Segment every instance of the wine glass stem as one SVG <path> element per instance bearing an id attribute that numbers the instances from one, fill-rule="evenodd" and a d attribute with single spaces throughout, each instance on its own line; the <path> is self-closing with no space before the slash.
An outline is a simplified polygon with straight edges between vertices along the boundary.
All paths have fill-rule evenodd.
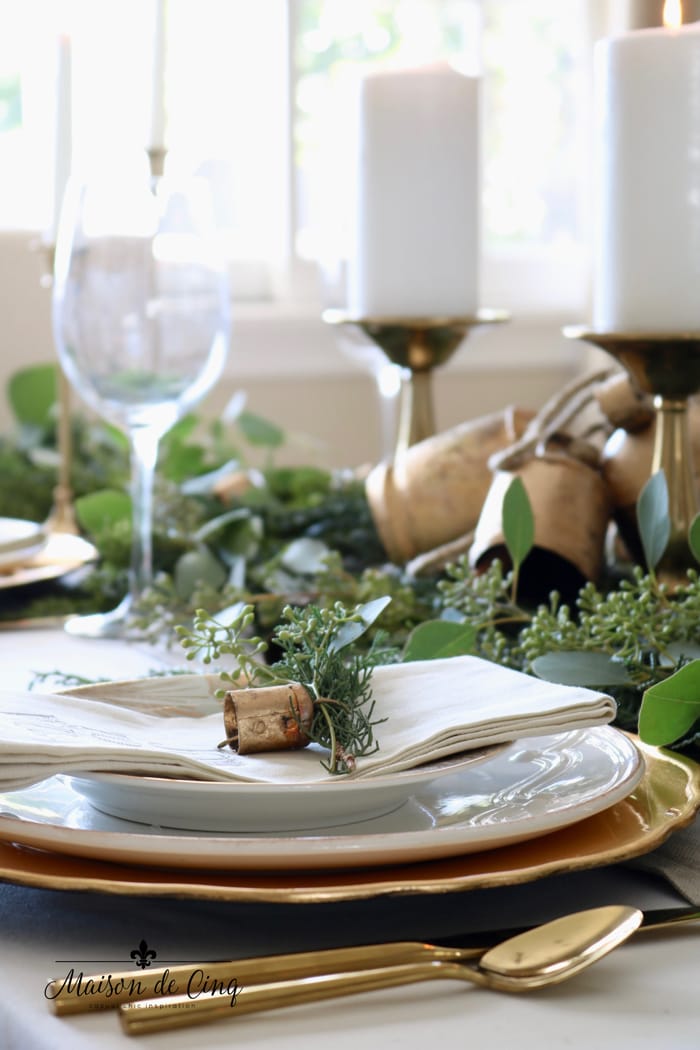
<path id="1" fill-rule="evenodd" d="M 152 581 L 152 532 L 153 510 L 153 487 L 159 440 L 159 434 L 147 427 L 132 428 L 130 433 L 131 455 L 131 485 L 132 507 L 132 555 L 130 577 L 130 592 L 132 600 L 138 600 Z"/>

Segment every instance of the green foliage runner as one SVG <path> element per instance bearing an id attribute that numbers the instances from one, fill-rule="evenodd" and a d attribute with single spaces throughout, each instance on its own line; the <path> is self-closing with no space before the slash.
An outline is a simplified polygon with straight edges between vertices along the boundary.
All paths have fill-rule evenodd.
<path id="1" fill-rule="evenodd" d="M 630 565 L 609 583 L 587 583 L 571 605 L 553 591 L 546 603 L 534 609 L 521 594 L 521 570 L 534 544 L 534 517 L 523 483 L 517 478 L 505 493 L 502 526 L 510 567 L 496 561 L 478 575 L 464 558 L 449 566 L 439 579 L 408 577 L 403 567 L 389 564 L 374 527 L 361 480 L 348 472 L 277 465 L 275 456 L 289 439 L 278 426 L 241 410 L 231 424 L 186 416 L 163 439 L 158 471 L 154 555 L 157 577 L 134 620 L 134 631 L 161 642 L 176 626 L 196 622 L 184 635 L 195 638 L 232 610 L 246 609 L 246 631 L 267 647 L 254 655 L 258 676 L 261 666 L 299 670 L 302 622 L 318 642 L 327 616 L 340 617 L 326 641 L 335 669 L 361 656 L 369 662 L 356 667 L 357 682 L 377 658 L 414 660 L 469 653 L 561 683 L 586 685 L 606 691 L 618 699 L 618 726 L 639 730 L 643 739 L 700 755 L 700 577 L 691 567 L 683 584 L 671 592 L 655 574 L 668 540 L 668 491 L 663 473 L 655 474 L 643 489 L 638 506 L 639 531 L 648 569 Z M 6 619 L 112 608 L 125 593 L 131 534 L 127 449 L 123 435 L 112 427 L 76 416 L 73 421 L 74 462 L 72 480 L 79 523 L 100 551 L 101 561 L 93 571 L 47 586 L 6 591 L 1 615 Z M 56 479 L 55 368 L 43 365 L 14 375 L 8 393 L 16 421 L 15 433 L 0 437 L 0 514 L 41 521 L 49 514 Z M 700 516 L 690 528 L 689 547 L 700 562 Z M 239 660 L 253 643 L 240 634 Z M 323 737 L 335 754 L 332 734 Z M 376 744 L 369 730 L 367 747 Z M 313 731 L 322 738 L 321 723 Z"/>

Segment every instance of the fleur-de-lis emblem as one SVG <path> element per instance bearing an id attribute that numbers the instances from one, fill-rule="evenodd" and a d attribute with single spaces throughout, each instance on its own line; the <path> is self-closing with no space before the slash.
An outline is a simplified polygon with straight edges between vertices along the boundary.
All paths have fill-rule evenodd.
<path id="1" fill-rule="evenodd" d="M 146 940 L 141 940 L 138 948 L 131 951 L 130 956 L 142 970 L 151 965 L 151 961 L 157 957 L 157 953 L 154 949 L 149 949 Z"/>

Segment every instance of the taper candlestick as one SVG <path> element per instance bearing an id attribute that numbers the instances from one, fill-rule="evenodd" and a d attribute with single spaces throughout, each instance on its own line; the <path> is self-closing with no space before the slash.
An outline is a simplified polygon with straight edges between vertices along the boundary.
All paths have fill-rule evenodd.
<path id="1" fill-rule="evenodd" d="M 167 149 L 160 147 L 150 147 L 147 151 L 151 176 L 154 180 L 160 178 L 164 175 L 165 164 L 167 153 Z"/>
<path id="2" fill-rule="evenodd" d="M 481 309 L 473 315 L 458 317 L 410 318 L 387 317 L 367 318 L 354 317 L 340 310 L 328 309 L 322 315 L 326 323 L 349 325 L 359 330 L 380 348 L 390 362 L 403 368 L 400 415 L 395 456 L 436 433 L 432 389 L 432 371 L 450 358 L 473 329 L 490 324 L 501 323 L 509 319 L 507 311 Z"/>
<path id="3" fill-rule="evenodd" d="M 78 535 L 79 531 L 74 511 L 71 481 L 72 460 L 73 456 L 71 426 L 70 387 L 62 368 L 57 368 L 57 448 L 59 457 L 57 483 L 53 491 L 53 505 L 45 524 L 50 532 Z M 48 287 L 52 284 L 55 250 L 55 245 L 42 244 L 45 253 L 46 271 L 41 283 Z"/>
<path id="4" fill-rule="evenodd" d="M 700 389 L 700 333 L 612 333 L 571 326 L 564 329 L 564 334 L 569 338 L 581 339 L 606 351 L 623 365 L 640 391 L 652 395 L 657 418 L 651 473 L 664 470 L 668 489 L 670 533 L 667 549 L 656 571 L 661 578 L 671 582 L 684 581 L 686 571 L 694 562 L 688 542 L 688 530 L 700 507 L 695 483 L 690 447 L 687 414 L 688 397 Z"/>

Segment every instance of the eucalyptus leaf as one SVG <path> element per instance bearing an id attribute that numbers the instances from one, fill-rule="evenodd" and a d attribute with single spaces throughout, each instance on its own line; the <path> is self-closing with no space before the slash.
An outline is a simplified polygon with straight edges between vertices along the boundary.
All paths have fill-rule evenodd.
<path id="1" fill-rule="evenodd" d="M 188 413 L 175 423 L 167 432 L 162 439 L 161 445 L 166 447 L 172 444 L 183 444 L 190 438 L 199 425 L 200 421 L 199 417 L 192 413 Z"/>
<path id="2" fill-rule="evenodd" d="M 206 453 L 204 447 L 194 444 L 183 444 L 177 443 L 164 450 L 160 458 L 159 467 L 162 476 L 178 484 L 184 481 L 188 478 L 202 473 L 205 469 Z"/>
<path id="3" fill-rule="evenodd" d="M 246 560 L 253 560 L 260 549 L 263 536 L 263 529 L 262 520 L 256 516 L 252 516 L 249 520 L 234 528 L 227 531 L 225 544 L 217 547 L 217 552 L 221 559 L 230 567 L 234 566 L 237 560 L 242 557 Z"/>
<path id="4" fill-rule="evenodd" d="M 251 512 L 246 508 L 236 508 L 209 519 L 195 533 L 193 538 L 198 542 L 203 542 L 211 540 L 219 533 L 233 523 L 237 523 L 248 520 L 251 516 Z"/>
<path id="5" fill-rule="evenodd" d="M 57 368 L 54 364 L 31 366 L 14 373 L 10 379 L 7 388 L 7 394 L 10 405 L 17 421 L 22 424 L 46 428 L 52 424 L 54 408 L 57 400 Z"/>
<path id="6" fill-rule="evenodd" d="M 670 532 L 668 489 L 664 471 L 660 470 L 651 476 L 641 491 L 636 507 L 638 528 L 648 570 L 653 571 L 658 564 L 668 544 Z"/>
<path id="7" fill-rule="evenodd" d="M 283 595 L 288 596 L 297 594 L 302 589 L 303 589 L 298 576 L 287 571 L 280 567 L 276 567 L 266 573 L 264 580 L 265 589 L 272 595 Z"/>
<path id="8" fill-rule="evenodd" d="M 383 596 L 355 608 L 355 613 L 360 616 L 360 620 L 344 623 L 339 628 L 331 640 L 327 650 L 332 654 L 339 651 L 359 638 L 376 620 L 391 601 L 391 596 Z"/>
<path id="9" fill-rule="evenodd" d="M 257 415 L 247 411 L 243 411 L 236 417 L 236 423 L 243 433 L 247 441 L 253 445 L 274 448 L 280 447 L 284 443 L 285 435 L 281 428 Z"/>
<path id="10" fill-rule="evenodd" d="M 532 663 L 532 670 L 538 678 L 564 685 L 573 685 L 602 688 L 614 685 L 623 685 L 632 683 L 626 666 L 603 652 L 560 651 L 545 654 L 536 658 Z"/>
<path id="11" fill-rule="evenodd" d="M 417 625 L 410 634 L 407 640 L 402 659 L 406 662 L 472 654 L 475 650 L 477 630 L 473 625 L 445 620 L 429 620 Z"/>
<path id="12" fill-rule="evenodd" d="M 697 514 L 691 523 L 688 534 L 688 540 L 691 551 L 696 561 L 700 562 L 700 514 Z"/>
<path id="13" fill-rule="evenodd" d="M 283 567 L 289 571 L 301 576 L 314 576 L 324 570 L 325 566 L 324 560 L 329 553 L 328 545 L 319 540 L 307 537 L 303 537 L 291 542 L 283 551 L 281 560 Z"/>
<path id="14" fill-rule="evenodd" d="M 45 469 L 58 470 L 62 461 L 60 453 L 57 448 L 36 447 L 28 451 L 27 456 L 31 463 L 37 467 Z"/>
<path id="15" fill-rule="evenodd" d="M 216 550 L 219 557 L 229 565 L 238 557 L 251 558 L 258 552 L 264 532 L 263 520 L 246 508 L 237 508 L 212 519 L 200 528 L 194 536 L 197 541 L 210 543 Z"/>
<path id="16" fill-rule="evenodd" d="M 238 601 L 216 613 L 214 619 L 223 627 L 228 627 L 239 619 L 246 607 L 245 601 Z"/>
<path id="17" fill-rule="evenodd" d="M 212 493 L 218 483 L 240 469 L 240 464 L 238 460 L 233 459 L 228 461 L 218 468 L 196 476 L 185 479 L 180 485 L 180 491 L 187 496 L 206 496 Z"/>
<path id="18" fill-rule="evenodd" d="M 104 489 L 79 497 L 75 502 L 76 516 L 81 527 L 91 535 L 97 535 L 118 522 L 131 519 L 132 505 L 130 496 L 125 492 L 117 490 Z"/>
<path id="19" fill-rule="evenodd" d="M 226 556 L 226 562 L 228 570 L 228 583 L 230 587 L 239 590 L 244 590 L 246 581 L 247 560 L 242 554 Z"/>
<path id="20" fill-rule="evenodd" d="M 190 412 L 172 426 L 160 442 L 159 468 L 162 475 L 178 483 L 204 472 L 206 459 L 206 449 L 202 444 L 189 442 L 200 422 L 199 417 Z"/>
<path id="21" fill-rule="evenodd" d="M 187 552 L 178 559 L 174 571 L 174 578 L 175 588 L 180 598 L 186 601 L 190 598 L 197 586 L 203 583 L 215 588 L 221 587 L 227 579 L 227 571 L 221 563 L 205 546 L 200 549 Z"/>
<path id="22" fill-rule="evenodd" d="M 113 448 L 128 454 L 130 445 L 129 438 L 127 434 L 114 425 L 103 420 L 100 425 L 100 430 L 101 436 L 104 442 Z"/>
<path id="23" fill-rule="evenodd" d="M 511 482 L 504 496 L 502 510 L 502 526 L 506 547 L 516 570 L 523 562 L 532 548 L 534 541 L 534 518 L 529 498 L 524 485 L 520 477 L 516 476 Z"/>
<path id="24" fill-rule="evenodd" d="M 700 718 L 700 660 L 693 660 L 666 679 L 653 685 L 644 692 L 639 717 L 639 733 L 641 740 L 652 745 L 662 746 L 674 743 L 688 733 Z"/>

